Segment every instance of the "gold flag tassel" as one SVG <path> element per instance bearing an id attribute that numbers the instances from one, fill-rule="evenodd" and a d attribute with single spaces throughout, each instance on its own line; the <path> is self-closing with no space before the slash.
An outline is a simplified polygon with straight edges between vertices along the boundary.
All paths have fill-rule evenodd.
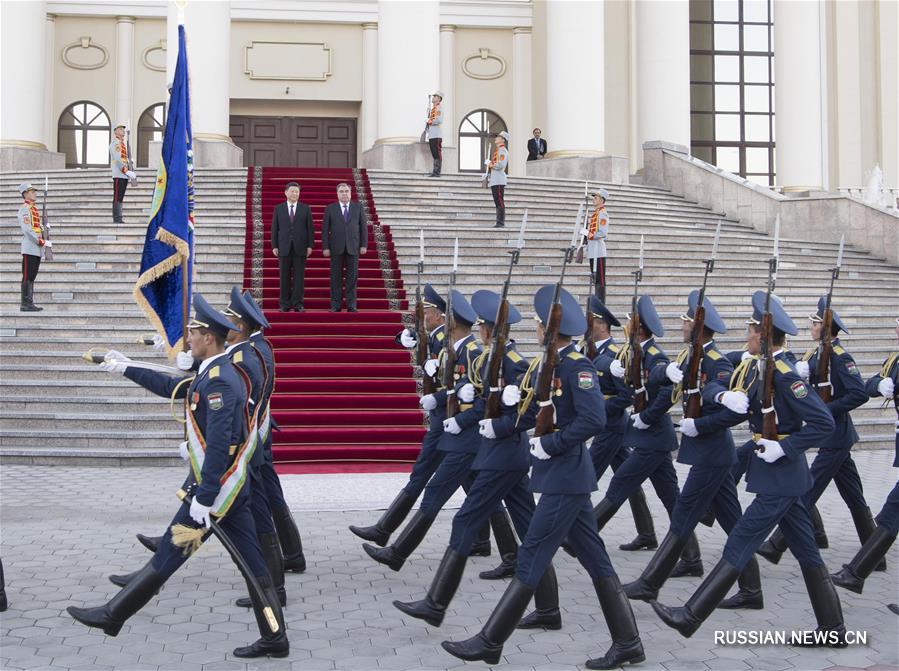
<path id="1" fill-rule="evenodd" d="M 176 524 L 171 527 L 172 537 L 172 544 L 182 549 L 184 557 L 189 557 L 199 549 L 203 542 L 206 531 L 202 528 L 196 528 L 181 524 Z"/>

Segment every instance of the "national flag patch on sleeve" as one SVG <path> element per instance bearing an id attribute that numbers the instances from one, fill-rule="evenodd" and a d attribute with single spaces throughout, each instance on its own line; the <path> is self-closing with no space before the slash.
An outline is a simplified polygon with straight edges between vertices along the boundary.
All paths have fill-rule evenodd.
<path id="1" fill-rule="evenodd" d="M 808 394 L 808 389 L 805 383 L 801 381 L 796 381 L 790 387 L 792 392 L 797 399 L 805 398 Z"/>
<path id="2" fill-rule="evenodd" d="M 578 373 L 578 385 L 580 389 L 589 389 L 593 388 L 594 384 L 594 378 L 593 374 L 587 371 Z"/>
<path id="3" fill-rule="evenodd" d="M 207 398 L 209 409 L 215 411 L 220 410 L 223 406 L 223 399 L 222 394 L 217 392 L 210 394 Z"/>
<path id="4" fill-rule="evenodd" d="M 855 362 L 854 361 L 850 361 L 846 363 L 847 371 L 851 374 L 860 375 L 860 371 L 859 371 Z"/>

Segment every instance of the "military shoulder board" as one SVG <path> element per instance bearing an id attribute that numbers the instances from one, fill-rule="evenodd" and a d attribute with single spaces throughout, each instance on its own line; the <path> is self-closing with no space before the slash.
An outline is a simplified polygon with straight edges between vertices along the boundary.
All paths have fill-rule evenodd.
<path id="1" fill-rule="evenodd" d="M 220 373 L 220 367 L 217 365 L 210 369 L 209 376 L 210 379 L 213 379 L 219 377 Z"/>
<path id="2" fill-rule="evenodd" d="M 654 346 L 650 346 L 648 349 L 648 353 L 652 355 L 656 355 L 660 353 L 660 350 Z"/>
<path id="3" fill-rule="evenodd" d="M 793 371 L 789 364 L 782 360 L 777 360 L 775 365 L 777 370 L 784 374 L 787 374 Z"/>
<path id="4" fill-rule="evenodd" d="M 843 355 L 847 352 L 840 345 L 836 345 L 834 346 L 833 347 L 833 352 L 838 355 Z"/>
<path id="5" fill-rule="evenodd" d="M 576 360 L 585 358 L 584 355 L 579 352 L 575 351 L 570 351 L 566 356 L 572 360 Z"/>
<path id="6" fill-rule="evenodd" d="M 718 351 L 714 349 L 711 349 L 707 351 L 707 356 L 712 360 L 718 360 L 722 358 L 722 356 Z"/>

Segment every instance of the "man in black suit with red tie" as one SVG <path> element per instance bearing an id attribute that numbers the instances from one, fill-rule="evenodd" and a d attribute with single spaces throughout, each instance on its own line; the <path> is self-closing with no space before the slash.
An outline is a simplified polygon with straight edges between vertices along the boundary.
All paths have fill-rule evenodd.
<path id="1" fill-rule="evenodd" d="M 273 212 L 271 232 L 271 244 L 275 255 L 279 260 L 280 286 L 279 304 L 281 312 L 287 312 L 292 309 L 298 312 L 304 311 L 303 303 L 304 289 L 304 276 L 306 261 L 313 251 L 314 233 L 311 210 L 309 206 L 299 202 L 300 188 L 296 182 L 289 182 L 285 189 L 286 201 L 278 205 Z"/>
<path id="2" fill-rule="evenodd" d="M 330 259 L 330 308 L 332 312 L 340 312 L 344 292 L 343 287 L 345 278 L 347 307 L 349 312 L 357 312 L 357 284 L 359 255 L 367 254 L 368 232 L 366 218 L 359 202 L 351 202 L 351 190 L 348 184 L 342 183 L 337 186 L 338 202 L 328 205 L 324 213 L 322 232 L 322 247 L 324 256 Z"/>

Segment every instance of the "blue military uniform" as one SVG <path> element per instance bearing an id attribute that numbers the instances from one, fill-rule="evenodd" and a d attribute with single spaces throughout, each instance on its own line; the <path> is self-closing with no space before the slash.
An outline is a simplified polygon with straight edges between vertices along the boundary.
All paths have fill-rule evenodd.
<path id="1" fill-rule="evenodd" d="M 594 367 L 571 343 L 559 349 L 550 399 L 554 412 L 556 430 L 531 440 L 532 467 L 531 490 L 542 494 L 519 550 L 515 576 L 492 615 L 479 634 L 465 642 L 443 642 L 444 649 L 463 660 L 485 660 L 494 665 L 499 659 L 504 643 L 514 630 L 566 533 L 580 561 L 593 580 L 613 641 L 612 647 L 604 658 L 590 663 L 591 668 L 613 668 L 626 661 L 641 662 L 644 657 L 634 617 L 596 528 L 590 504 L 590 493 L 596 490 L 595 474 L 585 441 L 599 432 L 605 423 L 605 410 Z M 559 288 L 562 313 L 558 332 L 561 337 L 574 337 L 585 333 L 586 322 L 581 308 L 568 292 Z M 539 366 L 532 366 L 522 383 L 522 422 L 528 427 L 535 425 L 539 407 L 534 398 Z M 534 302 L 537 318 L 547 324 L 556 286 L 548 285 L 537 291 Z"/>
<path id="2" fill-rule="evenodd" d="M 895 389 L 899 389 L 899 352 L 894 352 L 886 359 L 879 374 L 871 377 L 866 384 L 866 391 L 870 397 L 881 397 L 878 386 L 885 377 L 893 380 Z M 899 482 L 888 495 L 887 501 L 876 518 L 877 525 L 885 527 L 895 536 L 899 531 Z M 899 407 L 897 410 L 895 453 L 893 467 L 899 468 Z"/>

